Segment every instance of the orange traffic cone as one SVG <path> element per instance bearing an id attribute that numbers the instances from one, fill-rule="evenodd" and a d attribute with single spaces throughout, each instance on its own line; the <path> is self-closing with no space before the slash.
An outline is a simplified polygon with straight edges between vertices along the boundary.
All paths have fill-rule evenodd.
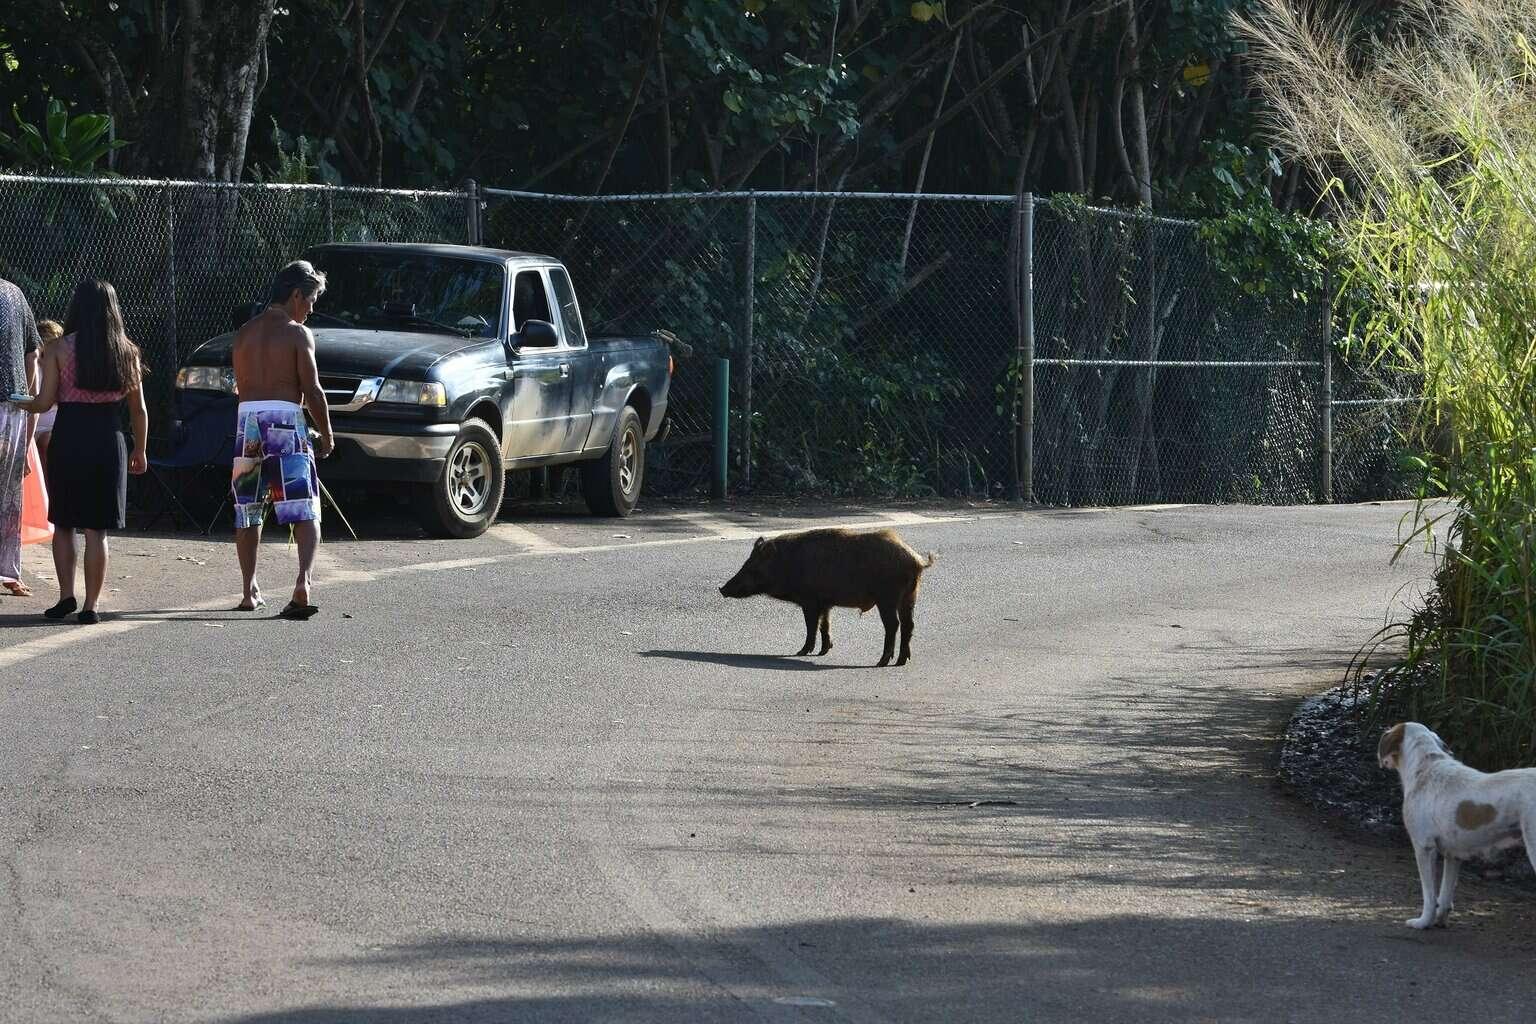
<path id="1" fill-rule="evenodd" d="M 48 518 L 48 497 L 36 443 L 30 440 L 28 444 L 27 462 L 30 471 L 23 480 L 23 501 L 21 523 L 21 540 L 23 544 L 42 543 L 50 541 L 53 535 L 53 527 Z"/>

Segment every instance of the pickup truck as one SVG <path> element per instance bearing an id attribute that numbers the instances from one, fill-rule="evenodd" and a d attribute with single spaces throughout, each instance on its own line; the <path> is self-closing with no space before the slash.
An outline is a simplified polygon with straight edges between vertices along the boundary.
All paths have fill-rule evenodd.
<path id="1" fill-rule="evenodd" d="M 347 243 L 319 245 L 304 255 L 328 276 L 328 285 L 307 323 L 316 337 L 317 364 L 335 432 L 336 450 L 320 467 L 323 480 L 406 486 L 420 524 L 432 535 L 463 538 L 479 536 L 492 525 L 502 502 L 507 470 L 579 464 L 586 502 L 595 515 L 627 516 L 637 504 L 644 473 L 646 445 L 663 429 L 673 365 L 665 335 L 588 338 L 567 269 L 554 257 L 458 245 Z M 208 340 L 193 352 L 177 376 L 177 406 L 183 423 L 197 406 L 233 400 L 232 332 Z"/>

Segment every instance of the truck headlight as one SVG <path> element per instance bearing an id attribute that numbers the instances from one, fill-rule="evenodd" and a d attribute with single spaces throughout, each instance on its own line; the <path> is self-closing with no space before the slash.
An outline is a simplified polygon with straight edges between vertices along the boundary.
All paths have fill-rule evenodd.
<path id="1" fill-rule="evenodd" d="M 445 386 L 441 383 L 399 380 L 387 380 L 381 387 L 374 401 L 382 402 L 443 407 L 447 406 Z"/>
<path id="2" fill-rule="evenodd" d="M 181 368 L 176 377 L 176 388 L 184 390 L 205 390 L 231 393 L 235 392 L 235 376 L 232 368 L 190 366 Z"/>

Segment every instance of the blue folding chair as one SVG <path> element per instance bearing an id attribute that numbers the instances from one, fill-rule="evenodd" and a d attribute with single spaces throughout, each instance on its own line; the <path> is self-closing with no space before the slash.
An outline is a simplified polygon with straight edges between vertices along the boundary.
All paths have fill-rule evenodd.
<path id="1" fill-rule="evenodd" d="M 173 449 L 169 454 L 149 458 L 150 474 L 162 487 L 173 506 L 205 535 L 209 534 L 229 500 L 228 472 L 236 451 L 236 424 L 237 400 L 235 396 L 197 397 L 177 395 L 178 417 L 174 427 Z M 222 500 L 205 528 L 186 507 L 176 490 L 162 474 L 174 474 L 184 478 L 214 466 L 222 467 L 225 471 Z M 173 509 L 170 513 L 175 523 L 177 514 Z"/>

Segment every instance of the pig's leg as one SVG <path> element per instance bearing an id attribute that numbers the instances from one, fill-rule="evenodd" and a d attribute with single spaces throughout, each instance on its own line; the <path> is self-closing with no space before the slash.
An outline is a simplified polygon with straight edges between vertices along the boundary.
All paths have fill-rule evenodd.
<path id="1" fill-rule="evenodd" d="M 821 612 L 819 623 L 821 638 L 821 644 L 820 655 L 826 655 L 833 646 L 830 634 L 830 608 L 824 608 Z"/>
<path id="2" fill-rule="evenodd" d="M 911 656 L 911 640 L 915 625 L 914 614 L 916 595 L 916 588 L 904 594 L 898 609 L 901 630 L 899 655 L 896 663 L 898 666 L 906 664 Z"/>
<path id="3" fill-rule="evenodd" d="M 880 604 L 878 608 L 885 630 L 885 638 L 882 656 L 876 667 L 883 667 L 889 664 L 894 652 L 899 621 L 898 612 L 896 606 L 891 604 Z"/>
<path id="4" fill-rule="evenodd" d="M 806 630 L 806 638 L 803 646 L 796 654 L 796 656 L 804 656 L 810 654 L 813 649 L 821 610 L 816 606 L 807 604 L 802 606 Z"/>

